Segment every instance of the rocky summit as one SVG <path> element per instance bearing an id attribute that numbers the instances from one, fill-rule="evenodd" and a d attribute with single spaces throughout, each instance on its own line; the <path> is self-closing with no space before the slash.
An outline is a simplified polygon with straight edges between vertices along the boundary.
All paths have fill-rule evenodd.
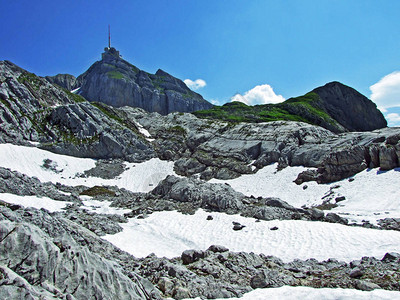
<path id="1" fill-rule="evenodd" d="M 354 89 L 338 82 L 331 82 L 321 87 L 317 88 L 312 91 L 318 95 L 321 100 L 320 105 L 333 119 L 337 120 L 339 124 L 351 131 L 369 131 L 386 127 L 387 123 L 384 117 L 373 102 L 363 95 Z"/>
<path id="2" fill-rule="evenodd" d="M 164 115 L 173 112 L 189 112 L 211 108 L 213 105 L 208 102 L 200 95 L 189 89 L 184 82 L 176 78 L 164 71 L 159 69 L 154 75 L 139 69 L 133 65 L 121 58 L 118 51 L 112 48 L 106 48 L 101 60 L 96 62 L 84 73 L 76 79 L 63 75 L 59 75 L 52 77 L 47 77 L 50 81 L 70 90 L 79 88 L 79 94 L 90 101 L 101 102 L 116 107 L 129 106 L 142 108 L 150 112 L 157 112 Z"/>
<path id="3" fill-rule="evenodd" d="M 207 299 L 240 297 L 259 288 L 269 298 L 268 288 L 284 292 L 288 287 L 329 288 L 370 298 L 388 293 L 392 299 L 400 297 L 400 197 L 398 189 L 400 162 L 400 128 L 387 128 L 384 118 L 373 103 L 350 87 L 334 82 L 280 104 L 250 107 L 236 102 L 214 108 L 199 95 L 189 90 L 183 82 L 160 70 L 153 75 L 140 70 L 122 59 L 115 48 L 106 48 L 103 57 L 78 78 L 65 74 L 44 78 L 29 72 L 8 61 L 0 61 L 0 299 L 181 299 L 194 298 Z M 78 94 L 70 92 L 79 88 Z"/>

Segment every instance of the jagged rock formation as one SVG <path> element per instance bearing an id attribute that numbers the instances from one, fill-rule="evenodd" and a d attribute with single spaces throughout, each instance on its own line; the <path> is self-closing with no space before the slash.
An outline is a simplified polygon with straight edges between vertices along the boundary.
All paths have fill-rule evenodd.
<path id="1" fill-rule="evenodd" d="M 0 201 L 0 298 L 47 299 L 159 299 L 171 296 L 177 299 L 192 297 L 236 297 L 255 288 L 276 287 L 284 285 L 353 288 L 368 290 L 376 288 L 399 290 L 399 253 L 387 253 L 383 259 L 365 258 L 348 264 L 332 260 L 321 262 L 312 259 L 305 261 L 282 262 L 279 258 L 251 253 L 235 253 L 222 246 L 212 246 L 206 251 L 195 249 L 183 251 L 182 256 L 173 259 L 159 258 L 152 255 L 139 260 L 99 237 L 121 231 L 124 222 L 133 217 L 144 217 L 154 211 L 175 210 L 191 214 L 199 208 L 265 220 L 301 220 L 331 222 L 347 224 L 346 220 L 333 213 L 325 213 L 318 209 L 296 208 L 277 198 L 247 197 L 224 184 L 215 184 L 203 181 L 212 178 L 227 179 L 254 172 L 269 164 L 277 162 L 279 168 L 301 165 L 316 168 L 300 174 L 296 181 L 300 184 L 306 181 L 330 182 L 350 176 L 368 167 L 386 170 L 398 167 L 400 158 L 400 129 L 386 128 L 369 132 L 335 133 L 322 127 L 300 122 L 280 121 L 256 124 L 223 122 L 200 119 L 191 114 L 172 113 L 165 116 L 130 107 L 115 108 L 99 103 L 89 103 L 80 96 L 67 92 L 73 86 L 74 78 L 60 75 L 46 80 L 5 61 L 0 63 L 0 141 L 26 145 L 36 141 L 39 147 L 59 153 L 107 160 L 98 160 L 95 167 L 81 175 L 112 179 L 124 171 L 124 160 L 139 162 L 158 156 L 163 159 L 174 160 L 176 172 L 187 177 L 168 176 L 149 193 L 136 193 L 110 186 L 76 187 L 41 182 L 36 178 L 0 167 L 0 192 L 18 195 L 36 195 L 70 203 L 64 211 L 51 213 L 43 209 L 25 208 Z M 155 75 L 147 74 L 124 61 L 111 48 L 93 68 L 100 68 L 103 75 L 111 78 L 117 89 L 122 82 L 128 82 L 124 76 L 134 73 L 133 85 L 142 98 L 148 93 L 158 102 L 163 94 L 168 103 L 167 110 L 180 105 L 182 94 L 192 95 L 180 81 L 161 71 Z M 327 105 L 319 108 L 332 115 L 337 114 L 336 128 L 358 128 L 359 122 L 347 123 L 349 116 L 341 112 L 346 108 L 335 104 L 336 95 L 348 99 L 358 98 L 354 92 L 335 83 L 322 90 L 312 91 Z M 122 216 L 99 214 L 83 210 L 80 195 L 93 195 L 96 201 L 113 201 L 113 206 L 128 208 L 132 211 Z M 392 218 L 378 220 L 379 228 L 400 230 L 400 220 Z M 57 171 L 52 161 L 45 159 L 42 168 Z M 92 78 L 88 72 L 77 80 L 83 82 Z M 242 225 L 234 224 L 233 230 L 240 230 Z M 150 132 L 151 140 L 143 128 Z M 370 223 L 367 227 L 378 227 Z"/>
<path id="2" fill-rule="evenodd" d="M 59 85 L 59 86 L 68 90 L 69 91 L 79 88 L 80 84 L 81 84 L 77 79 L 75 76 L 68 74 L 58 74 L 54 76 L 47 76 L 45 77 L 50 83 Z"/>
<path id="3" fill-rule="evenodd" d="M 79 76 L 77 80 L 82 84 L 78 93 L 90 101 L 100 102 L 117 107 L 126 106 L 139 107 L 151 112 L 157 112 L 164 115 L 173 112 L 190 112 L 203 109 L 207 109 L 213 107 L 210 103 L 204 100 L 202 96 L 192 91 L 186 86 L 184 82 L 159 69 L 154 75 L 139 69 L 106 48 L 102 60 L 95 63 L 83 74 Z"/>
<path id="4" fill-rule="evenodd" d="M 321 262 L 314 259 L 285 262 L 276 257 L 243 252 L 237 253 L 229 251 L 226 247 L 213 245 L 206 251 L 196 250 L 185 250 L 180 257 L 171 259 L 159 258 L 152 254 L 140 260 L 118 249 L 80 226 L 77 222 L 64 219 L 60 213 L 50 214 L 44 210 L 26 209 L 16 206 L 11 209 L 0 205 L 0 237 L 2 241 L 0 255 L 3 262 L 0 267 L 0 294 L 3 298 L 20 296 L 25 297 L 39 297 L 75 299 L 97 298 L 108 299 L 161 299 L 157 287 L 164 297 L 172 296 L 176 299 L 199 296 L 209 298 L 239 296 L 255 288 L 276 287 L 289 284 L 296 286 L 355 288 L 365 290 L 380 288 L 391 290 L 399 290 L 399 264 L 400 254 L 388 253 L 381 260 L 365 257 L 360 260 L 346 263 L 331 259 Z"/>
<path id="5" fill-rule="evenodd" d="M 118 121 L 109 117 L 91 104 L 84 102 L 55 108 L 47 117 L 48 123 L 55 132 L 54 138 L 51 143 L 46 143 L 41 146 L 43 149 L 62 154 L 67 154 L 79 157 L 102 158 L 122 158 L 128 161 L 138 162 L 146 160 L 154 157 L 154 153 L 146 140 L 139 137 L 135 130 L 134 125 L 130 128 Z"/>
<path id="6" fill-rule="evenodd" d="M 321 100 L 320 106 L 334 119 L 350 131 L 370 131 L 386 127 L 387 123 L 383 115 L 372 101 L 354 89 L 338 82 L 331 82 L 323 86 L 316 88 L 312 92 L 317 93 Z"/>
<path id="7" fill-rule="evenodd" d="M 0 205 L 0 238 L 2 242 L 0 246 L 1 266 L 2 277 L 0 281 L 0 294 L 2 299 L 21 297 L 25 299 L 34 299 L 41 296 L 50 296 L 54 298 L 79 299 L 160 299 L 159 294 L 150 283 L 136 274 L 125 270 L 114 261 L 109 260 L 110 254 L 118 251 L 114 248 L 77 224 L 62 218 L 50 215 L 45 211 L 15 207 L 11 209 Z M 122 260 L 125 255 L 121 255 Z"/>
<path id="8" fill-rule="evenodd" d="M 37 141 L 41 135 L 42 129 L 37 120 L 42 118 L 48 109 L 55 106 L 74 103 L 73 98 L 68 94 L 59 88 L 55 87 L 46 80 L 28 72 L 8 61 L 0 61 L 0 133 L 0 142 L 11 142 L 16 143 L 25 140 Z"/>

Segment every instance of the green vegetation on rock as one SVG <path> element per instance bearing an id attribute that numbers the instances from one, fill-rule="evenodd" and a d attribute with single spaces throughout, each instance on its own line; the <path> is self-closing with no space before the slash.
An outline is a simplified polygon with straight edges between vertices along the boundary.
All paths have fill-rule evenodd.
<path id="1" fill-rule="evenodd" d="M 126 77 L 123 74 L 117 71 L 110 71 L 108 73 L 107 71 L 107 75 L 111 78 L 116 79 L 123 79 Z"/>
<path id="2" fill-rule="evenodd" d="M 123 121 L 111 108 L 106 105 L 102 103 L 98 102 L 91 102 L 92 105 L 99 109 L 102 113 L 106 115 L 110 118 L 122 124 L 123 122 Z"/>
<path id="3" fill-rule="evenodd" d="M 36 90 L 39 90 L 42 84 L 39 78 L 33 73 L 28 72 L 24 72 L 19 76 L 17 80 L 21 83 L 29 86 Z"/>
<path id="4" fill-rule="evenodd" d="M 138 134 L 139 134 L 139 138 L 141 138 L 141 136 L 134 122 L 121 118 L 111 107 L 106 105 L 106 104 L 98 102 L 91 102 L 91 104 L 97 108 L 104 114 L 115 121 L 119 123 L 122 127 L 126 127 Z"/>
<path id="5" fill-rule="evenodd" d="M 94 186 L 81 192 L 80 195 L 95 196 L 101 195 L 104 196 L 109 196 L 114 197 L 116 193 L 103 186 Z"/>
<path id="6" fill-rule="evenodd" d="M 183 135 L 185 135 L 187 133 L 185 129 L 182 127 L 178 125 L 175 126 L 171 127 L 170 127 L 166 130 L 169 132 L 177 133 Z"/>
<path id="7" fill-rule="evenodd" d="M 276 104 L 270 104 L 249 106 L 241 102 L 233 102 L 227 103 L 221 106 L 216 106 L 208 110 L 195 111 L 193 114 L 200 118 L 220 120 L 234 123 L 243 122 L 255 123 L 275 121 L 297 121 L 309 123 L 315 125 L 319 125 L 327 128 L 332 127 L 332 128 L 336 127 L 338 123 L 325 111 L 319 106 L 320 98 L 316 93 L 308 93 L 306 95 L 289 99 L 282 103 Z"/>

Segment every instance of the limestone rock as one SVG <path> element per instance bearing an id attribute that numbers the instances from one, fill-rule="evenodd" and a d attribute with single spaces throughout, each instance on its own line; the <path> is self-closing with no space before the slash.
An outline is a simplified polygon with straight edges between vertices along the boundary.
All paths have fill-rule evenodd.
<path id="1" fill-rule="evenodd" d="M 48 121 L 57 133 L 56 142 L 41 145 L 41 148 L 62 154 L 66 154 L 80 157 L 99 158 L 103 159 L 114 158 L 118 158 L 134 162 L 140 162 L 154 157 L 154 151 L 148 143 L 130 128 L 126 127 L 117 121 L 110 118 L 99 109 L 86 102 L 62 106 L 55 108 L 48 117 Z"/>
<path id="2" fill-rule="evenodd" d="M 181 257 L 183 264 L 188 265 L 186 264 L 190 264 L 202 258 L 204 258 L 204 252 L 200 250 L 186 250 L 182 253 Z"/>
<path id="3" fill-rule="evenodd" d="M 82 83 L 78 93 L 90 101 L 100 102 L 117 107 L 126 106 L 139 107 L 151 112 L 157 112 L 164 115 L 173 112 L 190 112 L 198 110 L 211 108 L 212 104 L 204 100 L 202 96 L 192 91 L 186 86 L 184 82 L 172 76 L 164 71 L 159 70 L 154 74 L 150 74 L 141 70 L 124 60 L 118 55 L 112 55 L 106 51 L 103 56 L 102 60 L 96 62 L 83 74 L 79 76 L 77 80 Z"/>
<path id="4" fill-rule="evenodd" d="M 47 76 L 45 77 L 49 82 L 53 84 L 57 84 L 59 86 L 68 90 L 69 91 L 73 90 L 79 87 L 79 83 L 76 78 L 75 76 L 68 74 L 58 74 L 54 76 Z"/>
<path id="5" fill-rule="evenodd" d="M 55 242 L 35 225 L 24 223 L 15 223 L 8 221 L 0 221 L 0 238 L 2 242 L 0 246 L 1 260 L 12 270 L 21 276 L 29 283 L 28 288 L 35 289 L 29 286 L 39 286 L 44 283 L 48 286 L 54 286 L 55 290 L 47 290 L 51 294 L 61 290 L 63 295 L 72 294 L 76 299 L 88 298 L 137 299 L 144 299 L 145 295 L 135 283 L 127 277 L 115 263 L 103 259 L 89 252 L 87 248 L 77 247 L 73 241 L 67 239 Z"/>

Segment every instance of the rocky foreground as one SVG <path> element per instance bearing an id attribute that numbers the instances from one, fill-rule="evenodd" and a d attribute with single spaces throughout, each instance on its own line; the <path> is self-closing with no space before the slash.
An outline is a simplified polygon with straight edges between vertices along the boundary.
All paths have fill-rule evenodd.
<path id="1" fill-rule="evenodd" d="M 278 169 L 296 166 L 311 167 L 297 176 L 295 182 L 300 185 L 310 181 L 329 183 L 350 177 L 368 168 L 379 168 L 383 171 L 400 168 L 400 128 L 385 128 L 363 132 L 345 132 L 338 134 L 318 126 L 300 122 L 282 121 L 263 123 L 236 123 L 202 119 L 188 113 L 172 113 L 165 116 L 130 107 L 112 107 L 98 103 L 92 103 L 6 61 L 0 63 L 0 142 L 39 148 L 61 154 L 97 159 L 96 166 L 76 175 L 82 178 L 115 179 L 125 171 L 127 162 L 140 163 L 156 157 L 174 162 L 175 175 L 171 175 L 156 183 L 149 192 L 140 193 L 115 186 L 69 185 L 61 183 L 42 182 L 37 178 L 0 165 L 0 201 L 11 196 L 36 196 L 68 203 L 62 211 L 28 208 L 5 201 L 0 202 L 0 298 L 44 299 L 160 299 L 165 296 L 180 299 L 194 297 L 211 298 L 240 296 L 256 288 L 278 287 L 285 285 L 297 286 L 354 288 L 367 291 L 377 288 L 400 291 L 400 253 L 388 253 L 380 258 L 364 257 L 352 262 L 342 262 L 333 258 L 325 261 L 310 259 L 285 262 L 281 258 L 259 254 L 231 251 L 223 245 L 212 245 L 207 249 L 188 249 L 176 258 L 162 258 L 152 255 L 142 258 L 135 257 L 121 250 L 101 237 L 121 232 L 123 224 L 134 218 L 145 218 L 155 212 L 176 210 L 190 215 L 199 210 L 238 215 L 259 220 L 296 220 L 338 223 L 347 226 L 375 227 L 384 230 L 400 230 L 400 220 L 384 218 L 377 224 L 349 224 L 348 220 L 329 211 L 329 207 L 294 207 L 278 198 L 246 196 L 225 184 L 209 183 L 210 179 L 232 179 L 247 174 L 255 174 L 272 163 L 278 163 Z M 111 201 L 113 207 L 129 210 L 124 215 L 100 214 L 82 209 L 84 195 L 102 202 Z M 62 171 L 54 160 L 44 159 L 41 168 L 55 176 Z M 154 81 L 151 76 L 132 69 L 137 80 L 147 76 Z M 232 230 L 242 231 L 243 225 L 232 223 Z M 65 78 L 72 88 L 71 78 Z"/>

